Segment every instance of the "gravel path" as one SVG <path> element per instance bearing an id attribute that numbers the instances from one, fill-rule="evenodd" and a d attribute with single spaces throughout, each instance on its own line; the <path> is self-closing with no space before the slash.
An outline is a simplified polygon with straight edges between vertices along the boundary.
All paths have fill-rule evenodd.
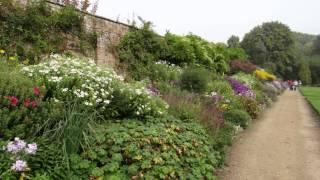
<path id="1" fill-rule="evenodd" d="M 313 112 L 302 95 L 298 92 L 286 91 L 271 108 L 266 111 L 260 119 L 253 123 L 251 127 L 239 135 L 231 148 L 227 159 L 228 165 L 219 174 L 219 179 L 226 180 L 320 180 L 320 123 L 319 119 Z"/>

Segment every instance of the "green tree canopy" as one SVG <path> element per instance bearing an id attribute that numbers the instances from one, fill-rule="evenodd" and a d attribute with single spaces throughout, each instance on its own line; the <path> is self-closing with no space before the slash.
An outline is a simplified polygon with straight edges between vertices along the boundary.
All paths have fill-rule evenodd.
<path id="1" fill-rule="evenodd" d="M 316 54 L 320 55 L 320 35 L 318 35 L 313 42 L 313 50 L 314 54 Z"/>
<path id="2" fill-rule="evenodd" d="M 310 68 L 308 63 L 301 63 L 300 66 L 299 72 L 299 76 L 300 80 L 304 83 L 302 84 L 309 85 L 310 85 L 312 81 L 311 78 L 311 73 Z"/>
<path id="3" fill-rule="evenodd" d="M 294 45 L 294 41 L 292 33 L 289 27 L 279 22 L 268 22 L 256 27 L 246 34 L 241 44 L 250 57 L 253 62 L 254 63 L 263 67 L 272 69 L 276 74 L 281 76 L 284 78 L 295 78 L 294 68 L 295 68 L 294 58 L 295 58 L 293 49 Z"/>
<path id="4" fill-rule="evenodd" d="M 233 35 L 228 39 L 227 43 L 229 48 L 239 48 L 240 46 L 240 40 L 238 36 Z"/>

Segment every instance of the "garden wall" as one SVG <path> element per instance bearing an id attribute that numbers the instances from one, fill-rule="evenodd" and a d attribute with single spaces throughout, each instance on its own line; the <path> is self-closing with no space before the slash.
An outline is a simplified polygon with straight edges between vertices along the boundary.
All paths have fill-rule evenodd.
<path id="1" fill-rule="evenodd" d="M 115 45 L 117 45 L 124 34 L 129 30 L 130 26 L 126 24 L 114 21 L 110 19 L 98 16 L 83 12 L 84 16 L 84 26 L 88 32 L 97 32 L 97 41 L 96 52 L 92 52 L 87 54 L 93 54 L 90 57 L 95 59 L 97 64 L 102 65 L 108 65 L 113 67 L 118 61 L 117 55 L 115 49 Z M 72 38 L 68 38 L 67 50 L 77 52 L 77 50 L 73 44 L 77 44 L 77 40 Z M 54 9 L 60 8 L 64 5 L 50 1 L 45 1 Z M 15 0 L 23 6 L 24 6 L 31 0 Z"/>

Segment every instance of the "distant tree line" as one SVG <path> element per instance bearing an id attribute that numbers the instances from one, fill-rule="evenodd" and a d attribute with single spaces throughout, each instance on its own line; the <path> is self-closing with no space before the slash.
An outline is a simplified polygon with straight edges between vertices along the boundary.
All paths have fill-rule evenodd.
<path id="1" fill-rule="evenodd" d="M 288 26 L 279 22 L 268 22 L 255 27 L 245 35 L 241 42 L 237 36 L 231 36 L 227 42 L 229 47 L 240 47 L 244 49 L 249 56 L 250 61 L 271 72 L 284 79 L 298 79 L 302 80 L 304 84 L 320 84 L 320 35 L 316 36 L 302 33 L 292 32 Z"/>

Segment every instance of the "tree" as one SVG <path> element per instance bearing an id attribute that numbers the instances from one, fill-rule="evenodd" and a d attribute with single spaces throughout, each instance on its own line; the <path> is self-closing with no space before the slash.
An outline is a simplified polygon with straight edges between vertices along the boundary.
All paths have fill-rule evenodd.
<path id="1" fill-rule="evenodd" d="M 313 42 L 313 53 L 315 54 L 319 54 L 320 56 L 320 36 L 319 34 Z"/>
<path id="2" fill-rule="evenodd" d="M 240 46 L 240 40 L 238 36 L 233 35 L 228 39 L 227 43 L 229 48 L 239 48 Z"/>
<path id="3" fill-rule="evenodd" d="M 304 83 L 302 84 L 309 85 L 310 85 L 312 81 L 311 78 L 311 73 L 310 68 L 308 63 L 303 62 L 303 63 L 300 64 L 299 75 L 300 80 Z"/>
<path id="4" fill-rule="evenodd" d="M 241 44 L 241 45 L 245 50 L 251 58 L 252 62 L 263 67 L 270 66 L 270 64 L 274 66 L 274 70 L 276 74 L 284 78 L 296 78 L 296 73 L 294 73 L 295 63 L 294 64 L 295 57 L 293 49 L 294 47 L 294 41 L 292 33 L 289 27 L 279 22 L 268 22 L 256 27 L 246 34 Z"/>

